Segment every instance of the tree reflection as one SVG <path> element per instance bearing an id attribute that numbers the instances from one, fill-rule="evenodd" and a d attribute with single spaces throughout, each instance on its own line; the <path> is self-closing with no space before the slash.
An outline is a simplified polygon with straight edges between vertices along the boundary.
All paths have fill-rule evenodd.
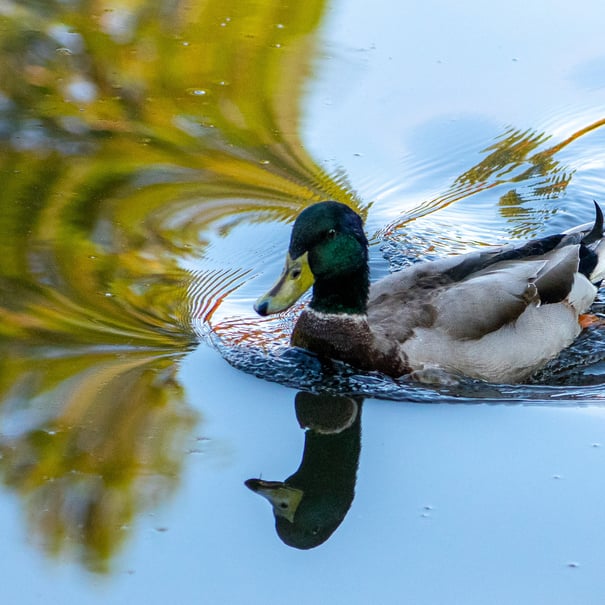
<path id="1" fill-rule="evenodd" d="M 19 493 L 25 502 L 32 536 L 48 553 L 58 554 L 70 549 L 93 571 L 107 570 L 111 556 L 130 533 L 131 525 L 137 515 L 170 495 L 177 487 L 183 460 L 183 446 L 197 420 L 196 415 L 183 401 L 182 389 L 175 380 L 175 360 L 173 355 L 146 352 L 90 351 L 86 354 L 79 348 L 71 351 L 39 350 L 3 351 L 0 373 L 0 422 L 2 426 L 0 441 L 0 472 L 4 483 Z"/>
<path id="2" fill-rule="evenodd" d="M 219 219 L 247 216 L 288 220 L 310 201 L 331 197 L 356 205 L 350 189 L 323 171 L 306 152 L 299 135 L 301 95 L 313 63 L 315 33 L 326 5 L 324 0 L 301 3 L 220 1 L 123 2 L 119 5 L 101 0 L 77 0 L 67 3 L 9 3 L 4 7 L 0 51 L 8 59 L 0 64 L 0 136 L 6 143 L 0 151 L 0 175 L 2 179 L 0 227 L 8 238 L 1 244 L 7 253 L 0 256 L 0 280 L 6 280 L 2 304 L 11 315 L 0 331 L 12 337 L 38 338 L 59 333 L 68 340 L 76 330 L 84 342 L 139 342 L 153 345 L 190 342 L 194 337 L 185 297 L 167 293 L 187 290 L 192 276 L 182 268 L 184 257 L 200 258 Z M 79 280 L 73 280 L 73 262 L 79 266 Z"/>
<path id="3" fill-rule="evenodd" d="M 540 150 L 552 137 L 548 133 L 531 130 L 507 129 L 494 143 L 483 150 L 485 157 L 479 162 L 456 178 L 448 190 L 442 195 L 420 205 L 404 218 L 389 226 L 384 233 L 390 233 L 402 227 L 406 222 L 429 214 L 478 193 L 508 184 L 512 187 L 500 198 L 499 205 L 503 217 L 509 217 L 525 213 L 521 205 L 526 201 L 516 188 L 522 186 L 529 186 L 533 197 L 546 198 L 555 198 L 563 194 L 573 177 L 573 171 L 566 168 L 556 157 L 559 152 L 575 141 L 593 131 L 605 126 L 605 119 L 601 119 L 578 130 L 560 142 Z"/>
<path id="4" fill-rule="evenodd" d="M 283 481 L 268 481 L 260 479 L 249 479 L 245 483 L 248 488 L 267 499 L 272 504 L 277 534 L 286 545 L 301 549 L 312 549 L 326 541 L 341 524 L 353 501 L 361 444 L 361 409 L 362 399 L 335 395 L 298 392 L 295 403 L 296 414 L 300 427 L 306 429 L 303 457 L 299 467 L 295 473 Z"/>
<path id="5" fill-rule="evenodd" d="M 22 495 L 35 537 L 50 554 L 73 548 L 91 569 L 105 569 L 138 513 L 169 494 L 178 482 L 183 453 L 173 444 L 184 439 L 196 420 L 175 380 L 175 360 L 198 340 L 193 322 L 209 319 L 225 296 L 240 286 L 251 272 L 250 259 L 238 259 L 242 266 L 188 268 L 203 257 L 213 236 L 230 234 L 223 221 L 291 219 L 310 201 L 331 197 L 361 208 L 344 179 L 326 174 L 307 153 L 300 139 L 300 102 L 313 67 L 316 33 L 326 6 L 326 0 L 262 2 L 187 0 L 151 0 L 42 2 L 4 2 L 0 8 L 0 178 L 0 231 L 0 346 L 5 354 L 0 363 L 1 472 L 5 483 Z"/>

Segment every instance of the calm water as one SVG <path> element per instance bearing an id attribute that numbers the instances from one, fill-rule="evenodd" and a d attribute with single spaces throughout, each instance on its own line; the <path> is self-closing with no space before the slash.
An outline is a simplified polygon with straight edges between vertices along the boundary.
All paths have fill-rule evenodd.
<path id="1" fill-rule="evenodd" d="M 407 7 L 391 0 L 374 1 L 249 1 L 0 2 L 0 173 L 0 285 L 0 518 L 3 603 L 125 603 L 304 603 L 601 604 L 605 597 L 605 334 L 594 328 L 531 382 L 521 386 L 466 384 L 437 390 L 338 368 L 328 377 L 303 355 L 282 355 L 297 311 L 262 321 L 252 311 L 252 301 L 273 282 L 282 265 L 292 220 L 309 202 L 330 198 L 350 203 L 364 216 L 371 241 L 371 274 L 377 278 L 413 261 L 558 231 L 592 219 L 592 199 L 605 202 L 605 56 L 602 43 L 603 5 L 593 0 L 548 5 L 429 2 Z M 298 505 L 296 523 L 276 522 L 270 504 L 252 490 L 260 480 L 282 482 L 282 501 Z"/>

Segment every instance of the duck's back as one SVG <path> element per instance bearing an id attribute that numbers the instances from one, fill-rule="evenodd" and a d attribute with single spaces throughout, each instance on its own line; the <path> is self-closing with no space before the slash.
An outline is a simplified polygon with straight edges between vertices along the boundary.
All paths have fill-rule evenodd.
<path id="1" fill-rule="evenodd" d="M 511 382 L 522 380 L 571 343 L 581 331 L 577 316 L 586 310 L 594 299 L 597 289 L 579 270 L 583 253 L 582 232 L 533 241 L 519 247 L 509 246 L 481 251 L 437 261 L 419 263 L 381 280 L 372 286 L 369 299 L 368 318 L 372 329 L 398 341 L 411 369 L 422 369 L 432 366 L 491 381 Z"/>

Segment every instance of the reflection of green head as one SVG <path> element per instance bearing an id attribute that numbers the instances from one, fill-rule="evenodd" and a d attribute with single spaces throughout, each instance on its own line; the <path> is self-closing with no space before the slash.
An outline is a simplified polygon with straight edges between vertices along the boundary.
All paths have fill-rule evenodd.
<path id="1" fill-rule="evenodd" d="M 315 395 L 301 392 L 297 394 L 296 401 L 297 417 L 305 420 L 305 424 L 315 427 L 306 431 L 303 458 L 297 471 L 283 482 L 276 482 L 253 479 L 246 481 L 246 485 L 255 492 L 267 498 L 272 504 L 276 522 L 277 533 L 285 544 L 300 549 L 309 549 L 324 543 L 341 523 L 353 502 L 357 467 L 359 462 L 361 425 L 358 401 L 349 398 L 325 395 Z"/>

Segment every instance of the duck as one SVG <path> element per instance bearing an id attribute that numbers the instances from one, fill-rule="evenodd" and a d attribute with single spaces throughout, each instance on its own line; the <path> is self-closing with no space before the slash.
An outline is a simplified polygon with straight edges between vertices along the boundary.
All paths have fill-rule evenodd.
<path id="1" fill-rule="evenodd" d="M 436 372 L 494 383 L 522 383 L 572 343 L 597 317 L 588 313 L 605 273 L 605 247 L 603 213 L 595 201 L 595 220 L 564 232 L 527 241 L 486 248 L 430 261 L 419 261 L 370 284 L 368 242 L 361 217 L 347 205 L 333 200 L 311 204 L 298 215 L 292 229 L 284 270 L 274 286 L 253 304 L 260 317 L 282 312 L 291 307 L 311 287 L 311 298 L 296 320 L 290 339 L 290 346 L 305 349 L 322 359 L 338 360 L 363 371 L 374 371 L 395 378 L 428 376 Z"/>

